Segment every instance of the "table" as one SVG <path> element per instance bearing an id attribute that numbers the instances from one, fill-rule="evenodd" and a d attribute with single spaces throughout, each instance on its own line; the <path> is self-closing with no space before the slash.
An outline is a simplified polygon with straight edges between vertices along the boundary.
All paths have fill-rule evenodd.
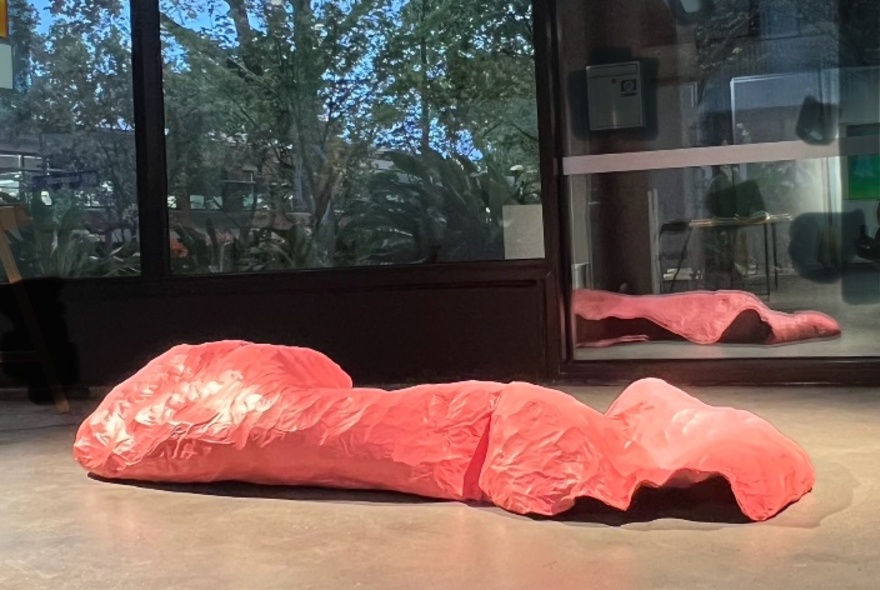
<path id="1" fill-rule="evenodd" d="M 716 218 L 697 219 L 688 221 L 685 226 L 688 232 L 700 229 L 725 228 L 736 228 L 756 226 L 762 226 L 764 235 L 764 247 L 765 271 L 768 299 L 771 293 L 770 268 L 770 237 L 767 233 L 772 234 L 772 246 L 774 277 L 774 283 L 777 290 L 779 285 L 778 260 L 777 225 L 781 223 L 787 223 L 792 221 L 791 215 L 787 213 L 780 214 L 767 214 L 748 217 Z M 687 248 L 688 240 L 686 240 L 682 250 L 680 261 L 684 261 L 684 252 Z"/>

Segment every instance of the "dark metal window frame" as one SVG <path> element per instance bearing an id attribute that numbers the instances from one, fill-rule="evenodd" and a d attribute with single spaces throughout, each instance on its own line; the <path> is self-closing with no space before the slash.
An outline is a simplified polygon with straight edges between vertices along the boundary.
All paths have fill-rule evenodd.
<path id="1" fill-rule="evenodd" d="M 563 382 L 609 384 L 620 384 L 647 377 L 656 377 L 680 384 L 719 385 L 786 385 L 790 384 L 827 385 L 880 385 L 880 357 L 802 357 L 774 358 L 684 359 L 575 360 L 570 316 L 572 287 L 570 240 L 571 215 L 567 203 L 569 195 L 560 164 L 554 178 L 553 204 L 545 205 L 545 215 L 555 215 L 553 248 L 552 254 L 558 279 L 556 312 L 548 317 L 548 342 L 561 337 L 557 367 L 551 377 Z M 565 13 L 576 4 L 551 0 L 536 0 L 536 29 L 546 47 L 545 62 L 537 67 L 541 75 L 538 83 L 552 89 L 550 98 L 539 94 L 539 100 L 551 100 L 553 105 L 545 108 L 549 119 L 541 121 L 542 142 L 552 145 L 559 160 L 563 157 L 563 130 L 571 123 L 565 120 L 565 97 L 561 82 L 566 73 L 559 64 L 562 22 L 573 16 Z"/>
<path id="2" fill-rule="evenodd" d="M 146 282 L 170 278 L 169 237 L 167 195 L 167 173 L 165 155 L 164 89 L 162 85 L 163 67 L 161 50 L 160 9 L 158 0 L 130 0 L 133 36 L 132 46 L 135 131 L 137 150 L 137 177 L 141 243 L 142 277 Z M 546 254 L 544 260 L 470 262 L 430 266 L 435 269 L 467 267 L 478 269 L 501 267 L 511 269 L 515 275 L 525 269 L 546 268 L 552 257 L 550 251 L 555 240 L 551 216 L 545 215 Z M 546 85 L 538 84 L 539 117 L 542 129 L 547 125 L 547 109 L 539 105 L 549 105 L 552 95 Z M 555 173 L 555 154 L 549 151 L 547 142 L 541 141 L 541 172 L 549 176 Z M 330 274 L 364 269 L 334 268 L 270 273 L 280 277 L 309 272 Z M 543 197 L 545 203 L 554 202 L 553 182 L 546 182 Z M 191 280 L 205 277 L 175 276 L 175 280 Z M 365 274 L 381 274 L 383 269 L 371 268 Z M 535 66 L 539 77 L 548 69 Z M 536 65 L 545 62 L 546 57 L 536 58 Z M 545 0 L 536 0 L 536 4 L 543 7 Z"/>
<path id="3" fill-rule="evenodd" d="M 141 272 L 139 277 L 78 279 L 69 282 L 68 297 L 112 299 L 124 298 L 131 294 L 161 297 L 233 292 L 245 295 L 287 290 L 306 291 L 340 291 L 370 289 L 396 290 L 405 288 L 510 286 L 517 287 L 527 284 L 543 289 L 546 305 L 544 324 L 547 334 L 544 358 L 539 361 L 548 376 L 558 375 L 564 342 L 561 320 L 562 308 L 559 303 L 557 265 L 560 249 L 558 197 L 559 177 L 555 104 L 555 69 L 551 67 L 553 52 L 552 0 L 534 0 L 536 88 L 540 136 L 539 146 L 545 244 L 544 259 L 507 261 L 483 261 L 426 265 L 375 267 L 348 267 L 239 274 L 197 275 L 172 275 L 170 267 L 170 238 L 168 213 L 163 72 L 159 0 L 130 0 L 132 27 L 132 61 L 134 102 Z"/>
<path id="4" fill-rule="evenodd" d="M 809 358 L 765 359 L 574 361 L 568 316 L 571 294 L 569 212 L 564 204 L 567 194 L 562 169 L 564 117 L 564 98 L 561 88 L 559 18 L 557 0 L 533 0 L 536 88 L 545 244 L 545 258 L 540 260 L 477 262 L 373 268 L 356 267 L 261 273 L 185 276 L 171 274 L 170 269 L 162 55 L 159 0 L 131 0 L 132 48 L 137 177 L 142 275 L 137 277 L 78 279 L 64 282 L 67 300 L 94 301 L 120 301 L 131 297 L 176 298 L 220 293 L 256 297 L 263 293 L 380 291 L 390 293 L 415 289 L 521 288 L 527 286 L 542 293 L 543 307 L 538 313 L 543 335 L 542 358 L 535 363 L 545 368 L 541 373 L 549 380 L 604 383 L 626 382 L 639 377 L 654 376 L 681 383 L 833 383 L 876 384 L 880 376 L 880 359 L 850 358 Z"/>
<path id="5" fill-rule="evenodd" d="M 167 195 L 167 172 L 165 156 L 165 122 L 162 55 L 160 21 L 160 8 L 158 0 L 130 0 L 133 37 L 132 46 L 135 131 L 137 150 L 137 180 L 141 243 L 142 279 L 147 283 L 171 278 L 169 250 L 169 229 Z M 521 261 L 493 261 L 440 264 L 425 267 L 447 273 L 452 269 L 481 271 L 509 269 L 511 278 L 531 276 L 536 269 L 548 270 L 558 246 L 555 224 L 557 160 L 555 146 L 551 143 L 557 134 L 548 130 L 553 124 L 552 106 L 554 93 L 549 80 L 552 74 L 546 64 L 550 61 L 549 44 L 551 29 L 547 18 L 548 0 L 534 0 L 536 31 L 536 68 L 540 140 L 540 169 L 543 176 L 542 200 L 544 204 L 545 259 Z M 401 270 L 423 272 L 415 267 L 402 266 L 386 269 L 340 268 L 288 271 L 264 274 L 280 277 L 299 277 L 305 273 L 321 274 L 330 277 L 338 273 L 348 273 L 350 279 L 360 275 L 377 276 L 388 273 L 395 275 Z M 174 276 L 175 280 L 196 282 L 206 276 Z"/>

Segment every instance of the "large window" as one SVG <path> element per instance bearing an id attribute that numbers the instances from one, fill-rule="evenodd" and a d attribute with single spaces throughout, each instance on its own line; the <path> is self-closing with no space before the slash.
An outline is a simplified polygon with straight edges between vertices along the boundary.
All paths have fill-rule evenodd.
<path id="1" fill-rule="evenodd" d="M 7 0 L 0 17 L 7 17 L 0 30 L 0 206 L 20 208 L 20 227 L 10 228 L 7 236 L 23 277 L 82 277 L 131 275 L 139 272 L 137 236 L 138 225 L 131 81 L 130 23 L 127 2 L 86 3 L 62 0 Z"/>
<path id="2" fill-rule="evenodd" d="M 543 257 L 531 9 L 529 0 L 476 2 L 457 0 L 162 0 L 162 19 L 172 271 L 178 273 L 219 273 L 367 265 L 428 263 Z"/>
<path id="3" fill-rule="evenodd" d="M 575 358 L 585 360 L 813 356 L 877 356 L 880 352 L 880 229 L 880 4 L 873 0 L 636 0 L 624 3 L 563 2 L 564 74 L 569 99 L 566 170 L 570 197 L 572 282 L 570 325 Z"/>

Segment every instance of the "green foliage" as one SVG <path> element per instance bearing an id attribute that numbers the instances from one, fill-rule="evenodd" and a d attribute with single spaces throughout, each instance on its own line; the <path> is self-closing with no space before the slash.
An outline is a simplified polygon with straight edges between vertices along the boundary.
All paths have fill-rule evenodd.
<path id="1" fill-rule="evenodd" d="M 386 146 L 405 151 L 423 151 L 428 146 L 447 154 L 477 158 L 481 154 L 491 154 L 508 165 L 537 160 L 537 129 L 534 94 L 534 69 L 530 3 L 517 0 L 513 2 L 467 2 L 460 0 L 410 0 L 400 11 L 397 30 L 384 47 L 380 58 L 394 77 L 386 93 L 394 107 L 397 133 L 387 140 Z"/>
<path id="2" fill-rule="evenodd" d="M 271 211 L 283 216 L 299 210 L 308 214 L 309 222 L 287 232 L 237 228 L 232 265 L 237 269 L 290 268 L 448 259 L 500 258 L 500 211 L 493 202 L 495 191 L 465 186 L 447 164 L 475 159 L 484 170 L 480 184 L 489 184 L 485 161 L 492 160 L 492 171 L 526 163 L 528 182 L 515 182 L 518 191 L 536 182 L 537 143 L 530 3 L 471 3 L 460 0 L 359 1 L 299 0 L 253 4 L 238 0 L 164 0 L 162 25 L 166 40 L 166 96 L 171 194 L 229 194 L 225 183 L 240 177 L 245 166 L 256 170 L 255 187 Z M 440 175 L 420 187 L 394 185 L 387 175 L 371 178 L 375 148 L 394 148 L 398 167 L 407 152 Z M 198 254 L 199 262 L 181 263 L 188 272 L 218 271 L 217 259 Z M 512 198 L 534 203 L 537 190 Z M 442 153 L 447 163 L 439 167 L 434 161 Z M 193 245 L 193 257 L 203 250 Z M 444 190 L 443 182 L 458 183 Z"/>
<path id="3" fill-rule="evenodd" d="M 402 152 L 391 152 L 386 155 L 394 166 L 389 170 L 377 173 L 369 179 L 369 195 L 353 203 L 341 220 L 340 249 L 350 257 L 347 262 L 353 264 L 378 264 L 463 261 L 500 259 L 504 257 L 502 216 L 504 205 L 533 203 L 537 197 L 536 187 L 530 184 L 530 176 L 518 170 L 507 174 L 493 162 L 481 168 L 462 157 L 446 157 L 432 151 L 419 158 Z"/>
<path id="4" fill-rule="evenodd" d="M 113 236 L 135 234 L 137 227 L 129 20 L 119 0 L 54 0 L 48 10 L 37 10 L 26 0 L 9 0 L 11 40 L 15 56 L 15 90 L 0 92 L 0 140 L 13 146 L 24 146 L 26 155 L 36 155 L 41 170 L 17 171 L 18 193 L 12 197 L 25 204 L 34 223 L 21 231 L 22 240 L 13 239 L 13 246 L 24 275 L 76 277 L 135 274 L 139 268 L 136 239 L 111 241 Z M 51 171 L 97 171 L 99 184 L 78 191 L 50 190 L 51 205 L 44 204 L 42 195 L 34 195 L 28 181 L 33 175 Z M 106 229 L 96 230 L 91 222 L 99 218 Z M 47 27 L 38 26 L 48 18 Z"/>
<path id="5" fill-rule="evenodd" d="M 71 203 L 60 203 L 53 207 L 42 204 L 39 200 L 35 200 L 29 209 L 34 223 L 24 230 L 23 236 L 27 236 L 25 240 L 30 247 L 25 250 L 24 265 L 31 276 L 51 276 L 68 277 L 86 273 L 98 262 L 93 254 L 95 249 L 89 235 L 82 232 L 83 222 L 80 209 Z"/>
<path id="6" fill-rule="evenodd" d="M 191 227 L 180 225 L 173 228 L 172 251 L 172 271 L 179 273 L 207 272 L 216 273 L 255 272 L 314 267 L 313 257 L 316 243 L 302 226 L 295 225 L 286 230 L 268 229 L 243 229 L 238 237 L 218 235 L 212 222 L 207 220 L 206 235 Z"/>
<path id="7" fill-rule="evenodd" d="M 10 234 L 11 244 L 23 277 L 50 277 L 123 276 L 137 274 L 139 266 L 139 256 L 136 243 L 128 243 L 109 252 L 104 248 L 100 237 L 84 228 L 88 225 L 84 218 L 82 209 L 74 199 L 68 198 L 57 201 L 51 205 L 44 204 L 40 199 L 34 199 L 27 203 L 32 222 L 19 230 L 19 235 Z"/>
<path id="8" fill-rule="evenodd" d="M 172 269 L 181 273 L 259 271 L 355 264 L 501 258 L 501 204 L 537 201 L 537 128 L 535 114 L 531 6 L 527 0 L 477 2 L 455 0 L 161 0 L 169 193 L 180 206 L 173 217 Z M 49 9 L 37 11 L 27 0 L 9 0 L 19 90 L 0 94 L 0 127 L 3 139 L 37 141 L 45 170 L 98 170 L 101 183 L 73 195 L 53 194 L 51 207 L 26 196 L 35 225 L 16 248 L 33 275 L 96 276 L 137 273 L 137 240 L 117 236 L 136 236 L 138 227 L 133 130 L 129 3 L 118 0 L 53 0 Z M 192 194 L 222 201 L 224 210 L 196 216 L 189 204 Z M 393 149 L 395 172 L 375 174 L 373 166 L 377 151 Z M 109 230 L 90 227 L 96 215 Z"/>

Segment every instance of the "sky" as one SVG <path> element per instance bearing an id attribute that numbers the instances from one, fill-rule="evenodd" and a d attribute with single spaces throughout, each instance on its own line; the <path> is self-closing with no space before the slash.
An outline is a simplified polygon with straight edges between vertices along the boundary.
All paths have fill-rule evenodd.
<path id="1" fill-rule="evenodd" d="M 31 4 L 36 8 L 39 14 L 39 23 L 37 29 L 41 34 L 46 34 L 52 21 L 51 15 L 49 14 L 50 0 L 31 0 Z"/>
<path id="2" fill-rule="evenodd" d="M 209 14 L 207 6 L 208 2 L 204 2 L 201 9 L 194 14 L 184 15 L 176 11 L 168 14 L 185 27 L 196 31 L 204 29 L 209 29 L 218 25 L 225 26 L 229 23 L 224 11 L 213 17 Z M 30 0 L 31 5 L 37 9 L 39 21 L 37 31 L 43 34 L 47 34 L 53 22 L 53 17 L 49 11 L 53 0 Z M 462 144 L 458 148 L 463 152 L 474 150 L 470 138 L 466 136 L 461 138 Z M 392 0 L 391 9 L 398 12 L 405 4 L 405 0 Z M 393 134 L 389 135 L 390 131 L 380 137 L 380 142 L 391 141 Z M 172 55 L 176 53 L 175 48 L 166 46 L 166 52 L 170 51 Z M 479 159 L 480 155 L 476 151 L 472 151 L 471 156 Z M 123 2 L 126 12 L 129 12 L 128 2 Z M 261 28 L 257 22 L 251 24 L 257 29 Z"/>

